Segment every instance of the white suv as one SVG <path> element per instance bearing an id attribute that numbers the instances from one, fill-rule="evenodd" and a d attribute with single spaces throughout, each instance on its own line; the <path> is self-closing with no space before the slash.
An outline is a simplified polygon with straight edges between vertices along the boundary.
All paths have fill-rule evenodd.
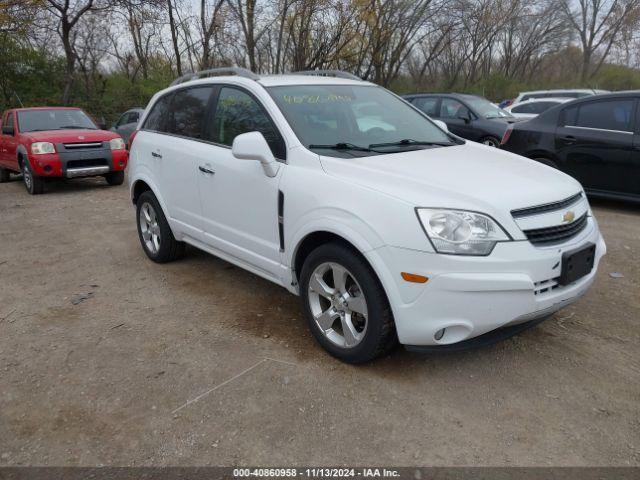
<path id="1" fill-rule="evenodd" d="M 579 298 L 591 285 L 606 247 L 580 184 L 567 175 L 539 163 L 454 136 L 393 93 L 343 72 L 325 71 L 261 77 L 241 68 L 211 70 L 182 79 L 155 95 L 146 110 L 131 146 L 129 176 L 141 244 L 148 257 L 159 263 L 176 259 L 186 243 L 229 261 L 300 295 L 309 326 L 317 341 L 333 355 L 347 362 L 364 362 L 382 354 L 398 342 L 416 350 L 453 349 L 494 341 L 530 326 Z"/>

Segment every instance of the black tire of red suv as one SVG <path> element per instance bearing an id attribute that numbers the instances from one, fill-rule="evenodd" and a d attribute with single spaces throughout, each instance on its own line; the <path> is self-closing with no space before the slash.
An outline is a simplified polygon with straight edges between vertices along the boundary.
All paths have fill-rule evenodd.
<path id="1" fill-rule="evenodd" d="M 10 181 L 10 171 L 6 169 L 0 167 L 0 183 L 5 183 Z"/>
<path id="2" fill-rule="evenodd" d="M 317 342 L 333 356 L 345 362 L 354 364 L 367 362 L 375 359 L 391 351 L 398 343 L 393 315 L 385 292 L 377 276 L 371 267 L 361 255 L 346 245 L 337 242 L 323 245 L 311 252 L 304 262 L 300 276 L 300 293 L 303 309 L 310 329 Z M 330 341 L 322 331 L 314 319 L 310 305 L 309 286 L 311 276 L 317 267 L 327 262 L 336 263 L 345 268 L 352 274 L 361 288 L 366 301 L 368 314 L 367 325 L 364 338 L 355 347 L 347 348 L 341 347 Z"/>
<path id="3" fill-rule="evenodd" d="M 124 171 L 116 171 L 105 174 L 105 178 L 108 184 L 112 186 L 118 186 L 123 184 L 125 177 Z"/>
<path id="4" fill-rule="evenodd" d="M 150 191 L 146 191 L 139 196 L 136 205 L 136 222 L 140 241 L 143 249 L 147 256 L 153 261 L 157 263 L 165 263 L 170 262 L 179 258 L 184 254 L 185 248 L 185 244 L 176 240 L 167 221 L 163 211 L 155 195 Z M 141 223 L 140 219 L 141 211 L 145 204 L 151 205 L 155 214 L 160 233 L 160 245 L 158 251 L 154 252 L 149 249 L 143 236 Z"/>
<path id="5" fill-rule="evenodd" d="M 22 161 L 22 168 L 23 182 L 28 193 L 32 195 L 38 195 L 43 193 L 44 189 L 44 179 L 33 174 L 30 166 L 28 160 Z"/>

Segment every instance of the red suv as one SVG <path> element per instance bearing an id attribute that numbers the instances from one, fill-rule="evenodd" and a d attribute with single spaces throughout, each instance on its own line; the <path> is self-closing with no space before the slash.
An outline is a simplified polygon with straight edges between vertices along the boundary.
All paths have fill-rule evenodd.
<path id="1" fill-rule="evenodd" d="M 121 185 L 124 180 L 124 171 L 127 165 L 128 155 L 125 144 L 121 137 L 115 133 L 100 129 L 84 111 L 78 108 L 46 107 L 7 110 L 2 117 L 2 134 L 0 138 L 0 182 L 8 182 L 11 172 L 22 172 L 25 186 L 30 194 L 39 194 L 43 192 L 44 184 L 48 178 L 68 178 L 98 176 L 104 176 L 110 185 Z"/>

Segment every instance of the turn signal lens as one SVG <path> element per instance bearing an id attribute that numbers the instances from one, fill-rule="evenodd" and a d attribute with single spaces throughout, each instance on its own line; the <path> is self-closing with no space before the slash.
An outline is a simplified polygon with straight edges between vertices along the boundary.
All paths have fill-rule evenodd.
<path id="1" fill-rule="evenodd" d="M 408 282 L 415 283 L 425 283 L 428 281 L 428 277 L 423 276 L 421 275 L 404 272 L 402 272 L 401 275 L 404 280 Z"/>

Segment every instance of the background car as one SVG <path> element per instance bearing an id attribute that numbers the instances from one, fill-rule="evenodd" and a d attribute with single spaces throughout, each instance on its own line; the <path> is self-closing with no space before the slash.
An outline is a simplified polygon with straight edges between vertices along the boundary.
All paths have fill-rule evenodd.
<path id="1" fill-rule="evenodd" d="M 534 118 L 550 108 L 572 100 L 571 98 L 545 98 L 541 99 L 533 99 L 522 102 L 518 104 L 513 104 L 505 108 L 505 110 L 517 118 L 522 118 L 529 119 Z"/>
<path id="2" fill-rule="evenodd" d="M 123 113 L 110 130 L 119 134 L 127 144 L 131 135 L 135 130 L 142 114 L 143 114 L 144 110 L 143 108 L 134 108 Z"/>
<path id="3" fill-rule="evenodd" d="M 545 90 L 521 92 L 512 103 L 515 104 L 533 99 L 552 98 L 580 98 L 599 94 L 610 93 L 606 90 L 588 89 L 556 89 L 552 90 Z"/>
<path id="4" fill-rule="evenodd" d="M 431 117 L 445 122 L 451 132 L 463 138 L 482 143 L 490 146 L 497 147 L 509 124 L 519 121 L 507 112 L 499 108 L 484 98 L 479 96 L 467 94 L 414 94 L 402 96 L 403 98 Z"/>
<path id="5" fill-rule="evenodd" d="M 506 132 L 502 142 L 503 149 L 534 159 L 563 171 L 579 180 L 588 193 L 595 196 L 640 200 L 640 126 L 639 117 L 640 91 L 628 92 L 594 96 L 572 101 L 550 109 L 532 120 L 515 125 Z"/>

